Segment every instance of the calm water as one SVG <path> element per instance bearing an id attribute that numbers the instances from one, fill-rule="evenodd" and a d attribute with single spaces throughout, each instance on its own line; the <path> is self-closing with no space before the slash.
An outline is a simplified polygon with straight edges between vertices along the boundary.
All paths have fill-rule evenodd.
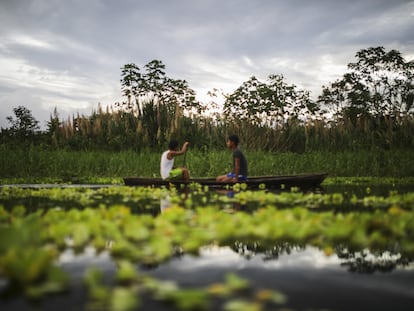
<path id="1" fill-rule="evenodd" d="M 142 273 L 149 274 L 161 280 L 172 280 L 183 288 L 202 288 L 214 283 L 222 282 L 225 274 L 231 272 L 249 280 L 252 290 L 267 288 L 277 290 L 284 294 L 288 299 L 286 304 L 280 305 L 280 309 L 301 310 L 413 310 L 414 302 L 414 263 L 396 254 L 385 253 L 375 256 L 368 252 L 352 254 L 339 251 L 330 256 L 313 247 L 300 247 L 292 245 L 277 246 L 263 254 L 243 245 L 231 247 L 207 247 L 202 249 L 199 256 L 184 255 L 174 258 L 162 265 L 150 267 L 136 266 Z M 68 293 L 54 296 L 49 296 L 38 306 L 20 297 L 8 299 L 0 298 L 0 310 L 81 310 L 85 308 L 86 295 L 82 280 L 85 269 L 91 266 L 95 266 L 103 270 L 108 284 L 113 282 L 116 266 L 107 252 L 97 256 L 92 248 L 88 248 L 83 254 L 75 255 L 70 249 L 61 254 L 58 264 L 71 274 L 71 286 Z M 368 195 L 387 196 L 392 190 L 401 193 L 414 191 L 414 185 L 394 186 L 373 186 L 369 187 L 334 185 L 325 187 L 323 191 L 327 193 L 342 193 L 346 196 L 354 195 L 361 197 Z M 171 310 L 170 307 L 144 296 L 144 301 L 139 310 Z M 157 214 L 168 207 L 168 201 L 154 201 L 154 208 Z M 4 279 L 0 279 L 0 293 L 7 285 Z M 99 188 L 103 185 L 82 185 L 84 187 Z M 24 185 L 28 187 L 43 187 L 46 185 Z M 33 202 L 33 209 L 40 202 Z M 69 185 L 66 187 L 77 187 L 80 185 Z"/>
<path id="2" fill-rule="evenodd" d="M 411 310 L 414 303 L 414 264 L 395 265 L 395 258 L 386 255 L 382 258 L 373 257 L 369 259 L 372 266 L 382 266 L 387 260 L 394 268 L 386 273 L 379 270 L 351 272 L 349 260 L 340 258 L 336 255 L 326 256 L 316 248 L 292 248 L 287 252 L 280 253 L 277 258 L 270 259 L 262 254 L 251 254 L 243 256 L 228 247 L 203 248 L 199 257 L 187 255 L 177 258 L 157 267 L 147 268 L 139 267 L 143 273 L 152 275 L 161 280 L 173 280 L 183 288 L 196 288 L 205 287 L 213 283 L 222 282 L 225 274 L 231 272 L 249 280 L 253 290 L 266 288 L 275 289 L 286 295 L 288 301 L 282 307 L 293 310 Z M 42 310 L 83 310 L 86 296 L 82 284 L 82 277 L 86 267 L 93 265 L 104 271 L 108 283 L 112 282 L 116 267 L 106 252 L 97 256 L 92 249 L 87 249 L 85 253 L 76 256 L 69 250 L 61 255 L 59 263 L 72 277 L 71 289 L 69 293 L 48 298 L 42 304 Z M 35 306 L 21 298 L 0 301 L 1 310 L 37 310 Z M 171 308 L 159 302 L 146 298 L 140 310 L 171 310 Z"/>

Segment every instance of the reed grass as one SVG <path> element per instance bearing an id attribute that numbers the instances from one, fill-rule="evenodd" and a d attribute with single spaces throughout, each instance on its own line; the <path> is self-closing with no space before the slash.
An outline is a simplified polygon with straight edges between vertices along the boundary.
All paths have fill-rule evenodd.
<path id="1" fill-rule="evenodd" d="M 377 148 L 390 149 L 412 149 L 414 145 L 414 119 L 412 115 L 408 115 L 396 117 L 388 116 L 376 117 L 362 116 L 355 120 L 344 117 L 333 119 L 321 118 L 316 120 L 311 117 L 306 122 L 292 118 L 276 123 L 271 126 L 259 126 L 246 121 L 232 121 L 194 115 L 190 117 L 180 114 L 171 114 L 167 108 L 163 106 L 162 117 L 159 119 L 152 102 L 147 108 L 144 115 L 136 115 L 130 112 L 109 108 L 105 111 L 100 107 L 89 116 L 79 115 L 61 121 L 56 112 L 50 122 L 49 131 L 28 137 L 17 137 L 8 131 L 0 131 L 0 143 L 19 147 L 22 143 L 36 145 L 41 144 L 58 149 L 65 149 L 86 151 L 97 150 L 119 151 L 127 149 L 138 151 L 148 148 L 160 151 L 167 145 L 170 139 L 175 138 L 188 140 L 196 149 L 220 149 L 229 134 L 237 133 L 242 139 L 244 147 L 253 150 L 261 150 L 271 152 L 296 152 L 300 153 L 314 151 L 340 151 L 371 150 Z"/>
<path id="2" fill-rule="evenodd" d="M 29 181 L 45 179 L 59 180 L 63 181 L 86 180 L 101 178 L 119 178 L 127 176 L 159 177 L 160 152 L 143 151 L 139 152 L 129 151 L 112 152 L 108 151 L 83 151 L 47 150 L 37 147 L 33 147 L 25 149 L 13 149 L 0 147 L 0 182 L 4 183 L 15 178 Z M 408 150 L 379 150 L 375 152 L 365 151 L 324 152 L 292 153 L 274 153 L 250 150 L 246 150 L 245 153 L 249 163 L 249 175 L 275 175 L 326 172 L 331 176 L 356 177 L 361 176 L 384 177 L 414 177 L 414 159 L 413 152 Z M 228 150 L 221 150 L 203 151 L 190 149 L 186 156 L 185 163 L 193 177 L 213 177 L 230 171 L 232 163 L 231 154 Z M 175 159 L 177 167 L 183 165 L 184 157 L 179 157 Z"/>

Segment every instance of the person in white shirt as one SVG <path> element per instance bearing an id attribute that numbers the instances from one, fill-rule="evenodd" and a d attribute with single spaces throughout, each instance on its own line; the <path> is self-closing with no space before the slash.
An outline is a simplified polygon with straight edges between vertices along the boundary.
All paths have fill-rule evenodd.
<path id="1" fill-rule="evenodd" d="M 179 147 L 178 141 L 172 139 L 169 143 L 168 149 L 163 153 L 161 157 L 160 168 L 160 172 L 162 179 L 167 180 L 189 180 L 189 173 L 187 167 L 174 167 L 174 158 L 177 156 L 182 155 L 186 153 L 188 148 L 188 142 L 185 142 L 180 150 L 178 150 L 178 145 Z"/>

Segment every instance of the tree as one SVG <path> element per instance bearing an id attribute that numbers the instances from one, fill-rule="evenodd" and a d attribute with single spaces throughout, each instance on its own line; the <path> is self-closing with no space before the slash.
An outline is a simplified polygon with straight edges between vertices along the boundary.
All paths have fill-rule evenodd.
<path id="1" fill-rule="evenodd" d="M 395 50 L 385 51 L 384 47 L 372 47 L 367 49 L 363 49 L 356 53 L 357 61 L 348 65 L 350 72 L 344 74 L 341 80 L 338 80 L 332 83 L 327 87 L 323 87 L 322 95 L 318 98 L 318 102 L 322 103 L 334 108 L 336 114 L 344 116 L 354 120 L 359 116 L 373 116 L 375 117 L 387 115 L 393 117 L 414 113 L 413 99 L 414 95 L 414 61 L 406 62 L 399 52 Z"/>
<path id="2" fill-rule="evenodd" d="M 227 96 L 224 105 L 224 112 L 227 119 L 237 119 L 247 121 L 256 125 L 260 125 L 273 126 L 280 122 L 283 122 L 290 118 L 298 119 L 313 114 L 316 109 L 316 105 L 310 98 L 308 91 L 298 89 L 295 85 L 288 85 L 284 80 L 283 75 L 270 75 L 265 83 L 261 82 L 254 76 L 244 83 L 233 93 Z"/>
<path id="3" fill-rule="evenodd" d="M 167 77 L 165 71 L 165 66 L 160 60 L 153 60 L 144 66 L 145 72 L 141 73 L 138 67 L 134 64 L 127 64 L 122 69 L 122 77 L 121 81 L 123 94 L 128 97 L 128 102 L 122 104 L 132 111 L 131 106 L 131 97 L 135 98 L 139 126 L 146 130 L 146 135 L 151 143 L 158 144 L 163 140 L 162 135 L 169 135 L 177 129 L 179 119 L 185 112 L 189 113 L 195 109 L 197 111 L 200 106 L 199 102 L 195 100 L 195 91 L 191 89 L 186 80 L 178 80 Z"/>
<path id="4" fill-rule="evenodd" d="M 12 136 L 16 136 L 20 138 L 25 138 L 30 137 L 36 134 L 36 132 L 40 129 L 39 125 L 39 121 L 34 118 L 30 110 L 23 106 L 19 106 L 13 110 L 15 117 L 11 116 L 5 117 L 11 125 L 9 131 Z"/>
<path id="5" fill-rule="evenodd" d="M 62 122 L 60 121 L 58 111 L 57 113 L 57 108 L 55 107 L 52 114 L 50 115 L 50 119 L 47 123 L 47 135 L 50 137 L 52 145 L 57 146 L 58 144 L 60 127 L 62 126 Z"/>
<path id="6" fill-rule="evenodd" d="M 132 101 L 132 96 L 136 96 L 136 92 L 137 86 L 141 78 L 140 69 L 134 63 L 130 63 L 125 65 L 121 68 L 122 70 L 121 74 L 122 78 L 120 81 L 121 82 L 121 86 L 122 94 L 127 97 L 127 110 L 132 110 L 133 106 Z"/>
<path id="7" fill-rule="evenodd" d="M 146 102 L 153 101 L 158 102 L 162 105 L 168 105 L 172 103 L 176 104 L 177 102 L 183 109 L 191 109 L 199 105 L 195 98 L 195 91 L 189 87 L 188 82 L 184 80 L 178 80 L 167 77 L 165 71 L 165 65 L 159 60 L 153 60 L 144 66 L 145 72 L 141 74 L 139 67 L 133 63 L 124 65 L 122 68 L 122 72 L 121 87 L 123 95 L 128 98 L 127 109 L 131 105 L 132 99 L 130 98 L 135 97 L 137 108 L 142 111 L 142 107 Z"/>

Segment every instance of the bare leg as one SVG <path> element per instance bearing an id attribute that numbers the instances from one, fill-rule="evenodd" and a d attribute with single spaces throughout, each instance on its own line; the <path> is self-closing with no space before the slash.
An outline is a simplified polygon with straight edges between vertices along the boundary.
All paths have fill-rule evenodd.
<path id="1" fill-rule="evenodd" d="M 223 183 L 227 182 L 231 182 L 232 180 L 232 178 L 227 176 L 228 175 L 220 175 L 222 176 L 218 176 L 216 179 L 217 182 L 223 182 Z"/>

